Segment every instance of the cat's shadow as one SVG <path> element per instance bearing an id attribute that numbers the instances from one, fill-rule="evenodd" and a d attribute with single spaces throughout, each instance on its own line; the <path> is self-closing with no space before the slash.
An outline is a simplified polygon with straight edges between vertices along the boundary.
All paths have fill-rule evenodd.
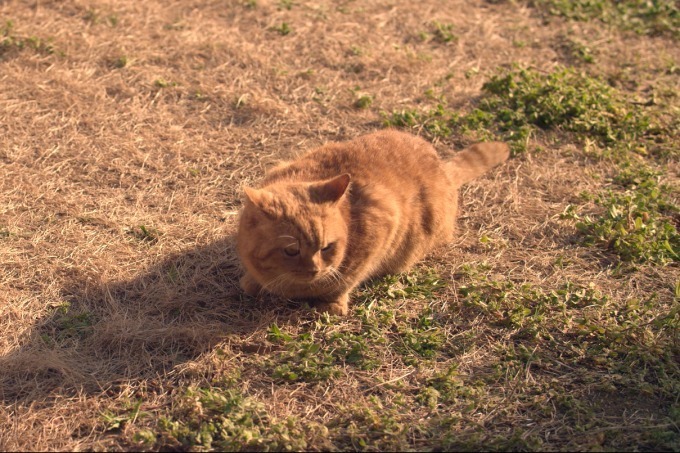
<path id="1" fill-rule="evenodd" d="M 247 339 L 265 331 L 274 322 L 284 324 L 304 315 L 299 306 L 278 303 L 266 298 L 258 300 L 244 296 L 238 285 L 240 272 L 232 236 L 222 240 L 172 255 L 131 278 L 119 281 L 100 281 L 95 273 L 71 276 L 62 291 L 62 301 L 54 306 L 21 339 L 22 346 L 0 358 L 0 401 L 10 404 L 44 399 L 49 396 L 104 392 L 137 381 L 168 377 L 183 365 L 211 352 L 219 343 L 234 338 L 238 344 L 245 345 L 244 353 L 249 353 Z"/>

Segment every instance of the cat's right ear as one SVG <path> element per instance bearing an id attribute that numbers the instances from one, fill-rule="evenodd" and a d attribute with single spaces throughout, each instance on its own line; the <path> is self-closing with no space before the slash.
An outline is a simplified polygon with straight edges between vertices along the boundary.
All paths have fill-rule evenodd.
<path id="1" fill-rule="evenodd" d="M 245 196 L 251 203 L 262 210 L 266 212 L 268 206 L 272 205 L 273 198 L 270 193 L 264 190 L 251 188 L 249 187 L 244 187 Z"/>
<path id="2" fill-rule="evenodd" d="M 248 187 L 244 187 L 244 192 L 247 200 L 251 203 L 267 216 L 271 218 L 277 218 L 281 216 L 282 212 L 281 203 L 277 202 L 271 192 L 261 189 L 256 189 Z"/>

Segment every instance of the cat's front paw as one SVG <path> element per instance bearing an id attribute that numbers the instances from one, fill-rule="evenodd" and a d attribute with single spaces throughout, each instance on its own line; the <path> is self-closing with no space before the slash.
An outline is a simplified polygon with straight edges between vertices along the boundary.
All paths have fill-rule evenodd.
<path id="1" fill-rule="evenodd" d="M 248 295 L 252 297 L 258 296 L 262 289 L 261 285 L 250 276 L 247 272 L 239 281 L 241 289 Z"/>
<path id="2" fill-rule="evenodd" d="M 337 299 L 329 301 L 320 301 L 315 304 L 315 309 L 320 312 L 324 313 L 328 313 L 332 315 L 345 316 L 348 314 L 349 310 L 348 308 L 349 296 L 346 294 L 341 296 Z"/>

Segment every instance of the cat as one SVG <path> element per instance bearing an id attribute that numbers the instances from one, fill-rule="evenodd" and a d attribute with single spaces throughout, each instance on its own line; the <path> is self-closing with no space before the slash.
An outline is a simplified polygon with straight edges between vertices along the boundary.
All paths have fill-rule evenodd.
<path id="1" fill-rule="evenodd" d="M 267 173 L 258 188 L 245 187 L 244 205 L 240 214 L 237 238 L 237 252 L 246 271 L 239 283 L 245 294 L 255 296 L 264 291 L 287 298 L 311 300 L 319 311 L 337 315 L 347 315 L 350 292 L 367 279 L 406 271 L 435 248 L 452 240 L 458 203 L 458 188 L 510 157 L 508 145 L 500 142 L 489 142 L 472 145 L 448 160 L 440 159 L 432 145 L 419 137 L 394 130 L 384 130 L 341 143 L 330 143 L 308 152 L 297 159 L 277 166 Z"/>

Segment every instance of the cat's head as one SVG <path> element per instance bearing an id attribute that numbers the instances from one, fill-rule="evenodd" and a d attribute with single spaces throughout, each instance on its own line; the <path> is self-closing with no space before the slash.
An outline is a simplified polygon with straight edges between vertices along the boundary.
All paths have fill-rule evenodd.
<path id="1" fill-rule="evenodd" d="M 238 252 L 243 263 L 250 274 L 269 292 L 285 296 L 304 296 L 304 294 L 290 294 L 306 287 L 317 288 L 335 283 L 341 278 L 339 268 L 345 255 L 348 233 L 348 205 L 345 201 L 350 179 L 350 175 L 344 174 L 331 179 L 312 183 L 288 182 L 275 183 L 261 189 L 245 188 L 246 202 L 240 218 L 238 238 Z"/>

